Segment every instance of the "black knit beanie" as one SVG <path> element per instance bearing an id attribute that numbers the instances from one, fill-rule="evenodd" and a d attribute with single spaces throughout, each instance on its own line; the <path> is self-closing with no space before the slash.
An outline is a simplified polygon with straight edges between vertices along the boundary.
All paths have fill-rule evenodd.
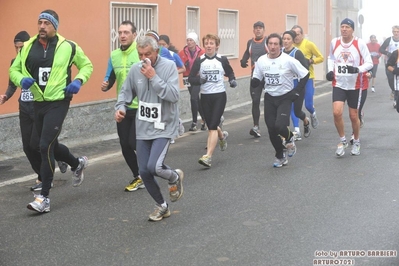
<path id="1" fill-rule="evenodd" d="M 30 39 L 30 35 L 25 31 L 21 31 L 17 34 L 16 35 L 14 39 L 14 43 L 19 42 L 24 42 L 29 40 Z"/>

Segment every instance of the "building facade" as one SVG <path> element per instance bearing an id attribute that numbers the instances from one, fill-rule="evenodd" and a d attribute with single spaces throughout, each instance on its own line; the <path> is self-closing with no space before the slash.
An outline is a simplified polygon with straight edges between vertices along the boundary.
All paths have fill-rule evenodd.
<path id="1" fill-rule="evenodd" d="M 228 0 L 210 1 L 188 0 L 147 0 L 138 2 L 128 1 L 90 0 L 80 0 L 58 1 L 54 0 L 34 2 L 27 0 L 19 1 L 0 1 L 0 9 L 4 11 L 0 19 L 0 23 L 7 26 L 1 28 L 4 52 L 0 54 L 0 78 L 3 82 L 0 93 L 4 94 L 7 85 L 9 64 L 15 53 L 12 40 L 17 32 L 25 29 L 32 36 L 37 33 L 37 22 L 40 12 L 46 9 L 53 9 L 59 14 L 59 33 L 66 38 L 77 42 L 92 61 L 94 68 L 91 78 L 74 98 L 71 104 L 71 109 L 66 119 L 60 140 L 72 144 L 77 141 L 96 141 L 99 137 L 115 133 L 115 123 L 113 119 L 113 107 L 116 97 L 115 89 L 105 93 L 101 91 L 100 86 L 104 78 L 110 52 L 119 46 L 117 36 L 118 24 L 124 20 L 132 20 L 137 27 L 139 35 L 151 28 L 161 34 L 169 35 L 172 43 L 180 50 L 184 47 L 187 33 L 194 31 L 201 37 L 208 33 L 217 33 L 221 38 L 220 53 L 228 57 L 236 75 L 239 89 L 227 89 L 229 106 L 250 101 L 249 89 L 248 91 L 250 70 L 241 68 L 239 62 L 245 50 L 248 39 L 253 38 L 253 23 L 260 20 L 266 24 L 266 34 L 281 33 L 297 24 L 302 26 L 307 37 L 316 43 L 324 54 L 331 38 L 331 0 L 288 0 L 283 3 L 264 0 L 252 1 Z M 0 107 L 0 155 L 10 153 L 20 141 L 18 121 L 18 91 L 13 98 Z M 189 99 L 187 90 L 181 82 L 181 91 L 180 112 L 183 119 L 190 117 Z M 316 66 L 316 79 L 324 79 L 324 66 Z M 94 137 L 93 132 L 99 135 Z"/>

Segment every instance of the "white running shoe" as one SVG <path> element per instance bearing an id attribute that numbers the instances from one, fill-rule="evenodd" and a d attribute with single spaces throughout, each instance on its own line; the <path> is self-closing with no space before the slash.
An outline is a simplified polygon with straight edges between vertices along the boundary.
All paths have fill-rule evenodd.
<path id="1" fill-rule="evenodd" d="M 31 210 L 39 212 L 39 213 L 50 212 L 50 199 L 41 195 L 33 195 L 35 196 L 35 200 L 27 205 L 27 208 Z"/>
<path id="2" fill-rule="evenodd" d="M 293 157 L 291 156 L 295 155 L 296 151 L 295 138 L 293 137 L 295 136 L 291 137 L 290 141 L 285 143 L 285 146 L 287 150 L 287 153 L 288 157 Z"/>
<path id="3" fill-rule="evenodd" d="M 348 145 L 347 141 L 343 141 L 345 142 L 340 142 L 337 146 L 336 155 L 339 157 L 343 156 L 345 154 L 345 150 L 348 146 Z"/>
<path id="4" fill-rule="evenodd" d="M 355 142 L 352 147 L 351 154 L 352 155 L 360 155 L 360 142 Z"/>
<path id="5" fill-rule="evenodd" d="M 294 136 L 296 141 L 298 141 L 302 140 L 302 135 L 300 131 L 293 131 Z"/>
<path id="6" fill-rule="evenodd" d="M 220 139 L 219 142 L 219 146 L 221 151 L 225 151 L 227 147 L 227 143 L 228 133 L 227 131 L 223 131 L 223 139 Z"/>
<path id="7" fill-rule="evenodd" d="M 286 154 L 286 152 L 283 152 L 283 158 L 279 159 L 280 158 L 275 158 L 275 160 L 273 164 L 273 167 L 278 168 L 279 168 L 288 164 L 288 160 Z"/>

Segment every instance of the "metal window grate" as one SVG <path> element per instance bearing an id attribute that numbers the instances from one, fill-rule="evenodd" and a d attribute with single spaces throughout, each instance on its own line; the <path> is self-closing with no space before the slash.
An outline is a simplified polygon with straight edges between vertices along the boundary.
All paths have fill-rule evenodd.
<path id="1" fill-rule="evenodd" d="M 232 11 L 220 10 L 219 13 L 219 30 L 218 34 L 221 40 L 221 43 L 218 52 L 223 55 L 229 57 L 238 57 L 238 30 L 237 26 L 238 14 L 236 11 Z"/>
<path id="2" fill-rule="evenodd" d="M 200 39 L 199 24 L 199 9 L 190 7 L 191 8 L 187 8 L 187 34 L 191 32 L 195 32 L 199 37 Z"/>
<path id="3" fill-rule="evenodd" d="M 137 29 L 137 36 L 144 35 L 145 32 L 150 29 L 156 30 L 155 25 L 154 17 L 156 16 L 157 6 L 150 6 L 138 5 L 126 3 L 111 3 L 111 21 L 110 30 L 111 28 L 110 36 L 111 42 L 110 47 L 112 51 L 116 49 L 120 46 L 118 39 L 118 30 L 120 23 L 126 20 L 129 20 L 133 22 Z"/>

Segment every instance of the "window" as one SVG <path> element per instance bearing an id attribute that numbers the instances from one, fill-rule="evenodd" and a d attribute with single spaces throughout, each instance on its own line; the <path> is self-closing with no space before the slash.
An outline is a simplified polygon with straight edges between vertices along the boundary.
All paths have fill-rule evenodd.
<path id="1" fill-rule="evenodd" d="M 157 5 L 150 5 L 127 3 L 115 3 L 111 2 L 111 9 L 110 28 L 111 30 L 110 35 L 111 43 L 110 47 L 112 51 L 116 49 L 120 46 L 118 39 L 118 30 L 120 23 L 126 20 L 129 20 L 133 22 L 137 29 L 137 36 L 142 36 L 147 30 L 151 29 L 157 31 L 157 22 L 155 18 L 157 18 Z"/>
<path id="2" fill-rule="evenodd" d="M 221 43 L 219 48 L 218 53 L 225 56 L 229 58 L 238 57 L 238 12 L 231 10 L 221 10 L 221 8 L 218 12 L 219 25 L 218 26 L 219 29 L 218 34 L 221 40 Z"/>
<path id="3" fill-rule="evenodd" d="M 200 35 L 199 24 L 200 26 L 199 15 L 199 8 L 195 7 L 188 7 L 187 10 L 187 23 L 186 27 L 187 31 L 186 34 L 187 34 L 191 32 L 195 32 L 199 37 L 199 39 L 201 39 Z"/>
<path id="4" fill-rule="evenodd" d="M 297 16 L 295 15 L 287 15 L 286 18 L 286 30 L 291 30 L 294 25 L 297 25 Z"/>

